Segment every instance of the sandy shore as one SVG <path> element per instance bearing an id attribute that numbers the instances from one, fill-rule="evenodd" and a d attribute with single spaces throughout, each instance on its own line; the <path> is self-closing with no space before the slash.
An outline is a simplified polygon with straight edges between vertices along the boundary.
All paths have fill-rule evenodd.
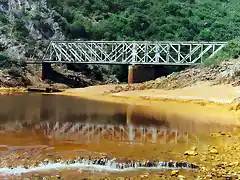
<path id="1" fill-rule="evenodd" d="M 132 91 L 116 93 L 109 94 L 108 92 L 116 87 L 115 85 L 111 85 L 95 86 L 85 88 L 69 89 L 59 94 L 64 95 L 73 96 L 95 100 L 114 103 L 120 103 L 134 105 L 138 105 L 148 108 L 144 108 L 145 113 L 152 113 L 152 111 L 160 111 L 166 113 L 175 113 L 178 115 L 190 117 L 194 118 L 202 116 L 206 118 L 201 118 L 207 121 L 216 120 L 230 124 L 238 124 L 240 117 L 239 104 L 235 100 L 240 97 L 240 87 L 233 87 L 230 85 L 223 85 L 211 86 L 207 83 L 203 83 L 191 87 L 187 87 L 182 89 L 171 90 L 153 89 L 138 91 Z"/>
<path id="2" fill-rule="evenodd" d="M 0 95 L 9 95 L 13 94 L 24 93 L 26 91 L 25 88 L 10 88 L 0 87 Z"/>
<path id="3" fill-rule="evenodd" d="M 202 83 L 197 85 L 180 89 L 170 90 L 157 89 L 153 89 L 138 91 L 132 91 L 116 93 L 110 94 L 110 96 L 129 97 L 137 97 L 142 98 L 140 97 L 159 98 L 160 101 L 163 98 L 169 98 L 174 97 L 174 99 L 198 100 L 211 101 L 218 103 L 230 103 L 236 98 L 240 97 L 240 87 L 234 87 L 230 85 L 218 85 L 212 86 L 211 87 L 209 83 Z M 103 85 L 99 86 L 92 86 L 85 88 L 80 88 L 70 89 L 66 90 L 63 94 L 68 94 L 70 93 L 74 95 L 81 96 L 85 97 L 86 94 L 97 95 L 102 95 L 103 93 L 114 89 L 117 85 Z M 89 98 L 93 98 L 91 97 L 86 97 Z"/>

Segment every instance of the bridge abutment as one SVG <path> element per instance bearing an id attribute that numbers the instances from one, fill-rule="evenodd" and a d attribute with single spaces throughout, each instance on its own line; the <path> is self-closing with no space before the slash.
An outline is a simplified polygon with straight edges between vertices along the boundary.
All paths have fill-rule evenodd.
<path id="1" fill-rule="evenodd" d="M 128 84 L 139 83 L 155 79 L 156 77 L 156 67 L 152 66 L 150 66 L 130 65 L 128 68 Z"/>

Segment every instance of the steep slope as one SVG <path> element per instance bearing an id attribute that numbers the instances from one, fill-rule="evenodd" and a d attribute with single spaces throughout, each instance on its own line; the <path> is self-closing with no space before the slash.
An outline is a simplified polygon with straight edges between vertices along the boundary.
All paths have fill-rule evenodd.
<path id="1" fill-rule="evenodd" d="M 47 8 L 46 1 L 42 0 L 41 1 L 21 0 L 9 0 L 0 2 L 1 6 L 1 24 L 0 45 L 2 50 L 7 53 L 8 57 L 13 59 L 36 58 L 41 58 L 43 54 L 43 51 L 46 46 L 48 42 L 43 40 L 54 39 L 60 39 L 60 40 L 65 38 L 60 29 L 56 19 L 61 18 L 59 14 Z"/>

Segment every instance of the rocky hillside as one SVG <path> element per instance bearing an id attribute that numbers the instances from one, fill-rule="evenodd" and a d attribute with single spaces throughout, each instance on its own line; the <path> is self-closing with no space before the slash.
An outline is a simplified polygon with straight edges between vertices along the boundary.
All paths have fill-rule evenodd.
<path id="1" fill-rule="evenodd" d="M 1 50 L 5 52 L 9 58 L 14 59 L 36 58 L 42 58 L 44 48 L 47 46 L 48 42 L 47 40 L 56 39 L 60 39 L 60 40 L 65 38 L 60 29 L 57 19 L 62 18 L 59 14 L 54 11 L 50 10 L 47 6 L 45 0 L 36 1 L 30 0 L 0 0 L 0 12 L 1 10 L 0 21 L 1 24 L 0 29 L 0 44 Z"/>
<path id="2" fill-rule="evenodd" d="M 56 39 L 59 40 L 65 40 L 66 38 L 62 31 L 59 22 L 65 21 L 63 17 L 53 9 L 48 8 L 46 0 L 0 0 L 0 86 L 27 86 L 31 85 L 38 86 L 45 83 L 40 81 L 39 74 L 40 69 L 34 71 L 33 68 L 23 64 L 12 62 L 9 60 L 14 60 L 23 61 L 29 58 L 38 60 L 42 58 L 44 51 L 50 40 Z M 54 68 L 58 73 L 62 73 L 65 79 L 71 78 L 75 76 L 78 77 L 79 81 L 75 83 L 75 87 L 81 87 L 96 84 L 107 81 L 109 81 L 110 76 L 112 81 L 116 83 L 116 79 L 109 74 L 109 67 L 89 65 L 90 66 L 84 66 L 84 68 L 78 67 L 73 70 L 68 70 L 67 66 L 61 66 Z M 28 78 L 32 76 L 37 76 L 34 80 L 32 78 Z M 90 69 L 91 73 L 88 73 Z"/>

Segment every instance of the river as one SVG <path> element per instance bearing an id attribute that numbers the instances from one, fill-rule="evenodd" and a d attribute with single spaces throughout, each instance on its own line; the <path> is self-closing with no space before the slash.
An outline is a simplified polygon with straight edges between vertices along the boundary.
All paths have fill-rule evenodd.
<path id="1" fill-rule="evenodd" d="M 179 160 L 178 155 L 193 146 L 200 148 L 208 143 L 208 137 L 210 133 L 221 131 L 228 132 L 232 130 L 233 126 L 210 122 L 203 121 L 177 115 L 155 111 L 150 111 L 150 107 L 99 102 L 73 97 L 54 95 L 25 94 L 21 95 L 0 96 L 0 153 L 1 165 L 0 175 L 13 176 L 31 176 L 36 172 L 41 174 L 52 173 L 63 173 L 57 167 L 65 167 L 59 161 L 65 161 L 79 157 L 83 158 L 86 157 L 96 158 L 102 156 L 109 159 L 117 158 L 119 162 L 123 163 L 129 161 L 129 159 L 136 161 L 147 160 L 158 162 L 165 162 Z M 82 162 L 70 173 L 80 173 L 89 175 L 89 161 L 85 167 Z M 91 169 L 91 175 L 100 173 L 98 169 L 101 169 L 101 173 L 111 173 L 111 167 L 103 168 L 94 164 L 96 172 Z M 50 164 L 48 168 L 37 169 L 33 170 L 32 166 L 36 166 L 47 161 L 44 165 Z M 129 166 L 127 166 L 119 169 L 125 169 Z"/>

